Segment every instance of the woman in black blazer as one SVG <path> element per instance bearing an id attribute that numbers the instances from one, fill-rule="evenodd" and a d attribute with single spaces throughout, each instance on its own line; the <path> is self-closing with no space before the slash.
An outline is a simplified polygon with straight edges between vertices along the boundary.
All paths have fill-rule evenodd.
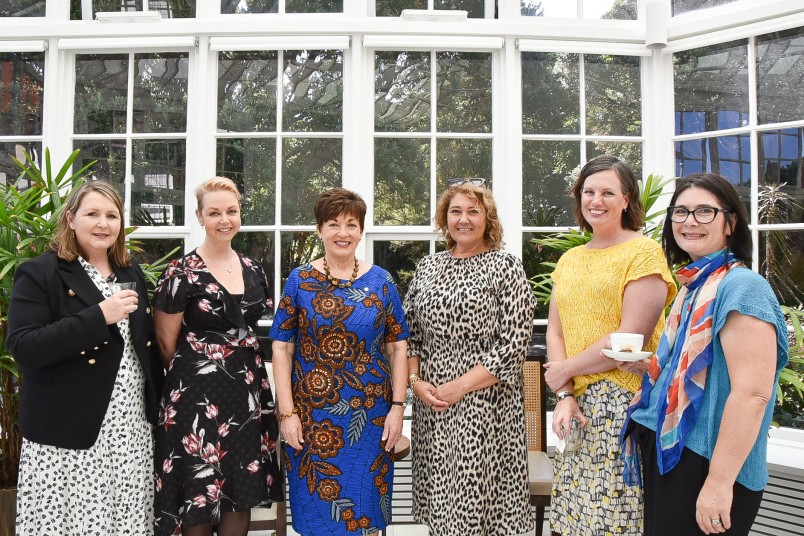
<path id="1" fill-rule="evenodd" d="M 17 514 L 17 535 L 66 534 L 98 535 L 119 534 L 152 534 L 153 512 L 153 426 L 158 416 L 158 399 L 164 374 L 154 341 L 153 324 L 144 274 L 130 259 L 124 241 L 122 200 L 114 187 L 100 180 L 82 184 L 67 200 L 50 251 L 21 265 L 16 271 L 8 317 L 8 349 L 19 364 L 23 377 L 20 424 L 24 438 L 19 474 Z M 110 283 L 136 282 L 136 290 L 111 291 Z"/>

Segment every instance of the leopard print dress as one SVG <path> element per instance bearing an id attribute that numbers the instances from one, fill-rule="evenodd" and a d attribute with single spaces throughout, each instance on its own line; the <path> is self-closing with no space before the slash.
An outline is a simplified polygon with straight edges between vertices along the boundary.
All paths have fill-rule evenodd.
<path id="1" fill-rule="evenodd" d="M 405 300 L 406 315 L 410 331 L 409 355 L 420 357 L 420 377 L 436 386 L 455 379 L 480 363 L 499 380 L 497 384 L 471 392 L 445 411 L 437 413 L 417 398 L 414 404 L 412 440 L 413 468 L 413 513 L 416 520 L 429 526 L 431 534 L 442 536 L 484 536 L 521 534 L 533 530 L 534 518 L 529 505 L 527 450 L 524 426 L 523 385 L 522 373 L 534 309 L 533 297 L 520 261 L 508 252 L 493 250 L 468 258 L 455 258 L 447 251 L 424 258 L 418 266 Z"/>

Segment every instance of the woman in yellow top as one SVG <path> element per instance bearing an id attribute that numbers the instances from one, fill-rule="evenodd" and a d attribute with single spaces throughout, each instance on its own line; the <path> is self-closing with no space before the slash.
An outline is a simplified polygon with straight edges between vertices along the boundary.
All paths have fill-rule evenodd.
<path id="1" fill-rule="evenodd" d="M 583 427 L 581 449 L 568 455 L 556 454 L 550 518 L 552 532 L 564 536 L 597 536 L 603 534 L 633 536 L 642 535 L 642 497 L 638 489 L 627 487 L 623 480 L 618 438 L 630 400 L 639 388 L 641 377 L 600 354 L 613 331 L 644 334 L 645 350 L 655 350 L 663 328 L 663 311 L 677 292 L 660 245 L 640 233 L 644 216 L 634 172 L 615 157 L 602 156 L 586 163 L 572 189 L 576 201 L 575 217 L 582 230 L 591 230 L 593 236 L 588 244 L 571 249 L 561 257 L 553 274 L 554 285 L 548 318 L 546 380 L 558 400 L 553 416 L 553 430 L 561 438 L 573 418 L 579 419 Z"/>

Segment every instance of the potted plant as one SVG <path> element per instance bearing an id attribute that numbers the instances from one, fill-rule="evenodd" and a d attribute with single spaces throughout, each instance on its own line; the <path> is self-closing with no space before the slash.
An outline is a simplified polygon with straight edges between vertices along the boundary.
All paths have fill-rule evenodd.
<path id="1" fill-rule="evenodd" d="M 0 262 L 0 491 L 0 523 L 0 534 L 13 534 L 15 512 L 17 474 L 22 437 L 18 425 L 20 387 L 22 382 L 16 362 L 9 355 L 5 346 L 7 313 L 15 271 L 20 264 L 47 251 L 63 202 L 75 184 L 86 176 L 94 161 L 74 173 L 70 171 L 79 151 L 73 152 L 54 176 L 52 171 L 50 153 L 46 149 L 44 173 L 26 153 L 26 163 L 13 159 L 21 172 L 19 178 L 12 184 L 0 184 Z"/>

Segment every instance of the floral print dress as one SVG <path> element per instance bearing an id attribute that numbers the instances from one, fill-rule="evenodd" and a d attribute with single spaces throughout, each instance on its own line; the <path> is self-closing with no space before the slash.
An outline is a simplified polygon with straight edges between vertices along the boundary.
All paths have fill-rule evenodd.
<path id="1" fill-rule="evenodd" d="M 218 523 L 222 512 L 244 511 L 282 496 L 275 446 L 278 430 L 272 394 L 253 327 L 271 304 L 265 273 L 253 260 L 239 255 L 244 281 L 244 295 L 231 295 L 212 275 L 199 255 L 194 251 L 170 264 L 158 283 L 154 298 L 154 307 L 166 313 L 184 313 L 178 346 L 166 378 L 156 435 L 155 474 L 155 535 L 180 534 L 182 527 Z"/>
<path id="2" fill-rule="evenodd" d="M 387 271 L 374 266 L 347 288 L 339 288 L 329 283 L 325 275 L 308 263 L 290 273 L 271 331 L 274 340 L 295 342 L 295 350 L 291 377 L 294 403 L 302 423 L 304 438 L 303 450 L 298 451 L 285 444 L 285 457 L 294 530 L 303 536 L 368 534 L 382 529 L 391 523 L 391 492 L 393 481 L 393 465 L 381 442 L 384 421 L 390 407 L 392 389 L 389 364 L 382 354 L 383 343 L 400 341 L 408 337 L 400 300 L 392 278 Z"/>

